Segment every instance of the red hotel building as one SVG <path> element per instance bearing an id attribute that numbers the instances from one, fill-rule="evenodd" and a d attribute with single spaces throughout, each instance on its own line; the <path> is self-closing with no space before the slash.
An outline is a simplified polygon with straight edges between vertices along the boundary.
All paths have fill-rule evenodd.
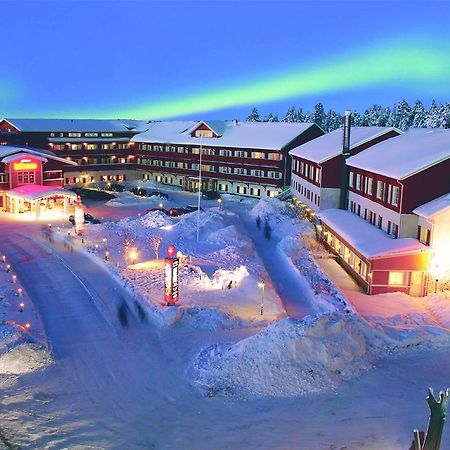
<path id="1" fill-rule="evenodd" d="M 422 237 L 419 225 L 418 207 L 448 193 L 450 185 L 450 130 L 438 129 L 413 129 L 397 137 L 378 144 L 348 159 L 349 177 L 348 210 L 329 209 L 318 214 L 323 226 L 324 243 L 338 256 L 338 260 L 370 294 L 399 291 L 418 296 L 425 295 L 429 268 L 429 256 L 432 250 L 429 246 L 431 238 Z"/>

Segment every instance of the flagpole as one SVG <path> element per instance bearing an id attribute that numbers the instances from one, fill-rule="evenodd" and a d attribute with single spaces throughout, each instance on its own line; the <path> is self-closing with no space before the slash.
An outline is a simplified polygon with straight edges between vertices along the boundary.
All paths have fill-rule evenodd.
<path id="1" fill-rule="evenodd" d="M 198 195 L 198 199 L 197 224 L 197 243 L 199 240 L 200 218 L 201 197 L 202 177 L 202 136 L 200 136 L 200 145 L 199 166 L 199 176 Z"/>

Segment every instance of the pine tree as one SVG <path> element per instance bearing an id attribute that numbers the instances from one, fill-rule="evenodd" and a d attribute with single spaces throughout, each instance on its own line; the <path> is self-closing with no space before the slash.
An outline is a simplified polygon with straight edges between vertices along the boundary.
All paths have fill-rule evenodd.
<path id="1" fill-rule="evenodd" d="M 438 110 L 438 127 L 443 128 L 449 128 L 450 126 L 450 103 L 445 103 L 441 105 L 440 106 Z"/>
<path id="2" fill-rule="evenodd" d="M 257 108 L 253 108 L 250 114 L 247 118 L 246 121 L 253 122 L 260 122 L 261 120 Z"/>
<path id="3" fill-rule="evenodd" d="M 327 128 L 324 130 L 329 132 L 339 128 L 342 122 L 342 117 L 334 111 L 335 110 L 330 109 L 327 114 L 326 119 L 326 123 L 325 127 Z"/>
<path id="4" fill-rule="evenodd" d="M 398 125 L 397 125 L 400 130 L 406 130 L 411 126 L 413 117 L 411 108 L 405 99 L 404 99 L 398 104 L 397 109 Z"/>
<path id="5" fill-rule="evenodd" d="M 353 111 L 351 117 L 351 125 L 354 126 L 363 126 L 363 119 L 361 115 L 358 111 Z"/>
<path id="6" fill-rule="evenodd" d="M 386 126 L 391 127 L 397 127 L 398 129 L 399 122 L 398 111 L 398 107 L 396 103 L 390 112 L 386 124 Z"/>
<path id="7" fill-rule="evenodd" d="M 314 110 L 314 116 L 313 120 L 317 125 L 323 129 L 325 129 L 326 125 L 325 121 L 326 119 L 323 104 L 320 102 L 315 105 Z"/>
<path id="8" fill-rule="evenodd" d="M 439 126 L 439 109 L 435 101 L 436 100 L 433 100 L 427 115 L 426 120 L 426 127 L 429 128 L 435 128 Z"/>
<path id="9" fill-rule="evenodd" d="M 296 112 L 295 122 L 302 122 L 306 121 L 304 119 L 303 109 L 302 108 L 298 108 Z"/>
<path id="10" fill-rule="evenodd" d="M 274 114 L 270 113 L 263 119 L 263 122 L 279 122 L 277 115 L 272 115 Z"/>
<path id="11" fill-rule="evenodd" d="M 385 126 L 389 118 L 390 110 L 381 106 L 381 105 L 374 104 L 365 111 L 362 121 L 362 126 Z"/>
<path id="12" fill-rule="evenodd" d="M 426 127 L 426 112 L 423 104 L 420 100 L 416 100 L 416 101 L 413 106 L 412 111 L 412 119 L 411 126 L 414 128 L 422 128 Z"/>
<path id="13" fill-rule="evenodd" d="M 293 122 L 297 122 L 297 114 L 296 110 L 294 106 L 291 106 L 287 111 L 287 112 L 284 119 L 283 118 L 283 122 L 289 122 L 289 123 Z"/>

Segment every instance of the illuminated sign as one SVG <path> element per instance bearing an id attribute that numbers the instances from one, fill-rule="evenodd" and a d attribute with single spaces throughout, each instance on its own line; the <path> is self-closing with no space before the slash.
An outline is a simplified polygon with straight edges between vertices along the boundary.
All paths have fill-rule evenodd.
<path id="1" fill-rule="evenodd" d="M 37 163 L 30 161 L 32 160 L 26 159 L 28 160 L 22 160 L 19 162 L 17 162 L 13 163 L 13 166 L 14 170 L 18 171 L 25 170 L 36 170 L 38 167 Z"/>
<path id="2" fill-rule="evenodd" d="M 164 289 L 164 296 L 165 300 L 168 305 L 174 305 L 178 300 L 178 294 L 179 272 L 179 262 L 178 258 L 169 256 L 165 258 L 165 266 Z M 170 245 L 167 250 L 168 255 L 175 254 L 175 247 L 172 245 Z"/>

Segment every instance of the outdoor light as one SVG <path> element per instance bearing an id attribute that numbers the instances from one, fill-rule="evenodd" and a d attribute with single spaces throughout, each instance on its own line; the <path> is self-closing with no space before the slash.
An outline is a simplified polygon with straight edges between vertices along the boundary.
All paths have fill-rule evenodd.
<path id="1" fill-rule="evenodd" d="M 11 266 L 12 265 L 8 264 L 6 266 L 6 271 L 9 272 L 11 271 Z"/>
<path id="2" fill-rule="evenodd" d="M 102 241 L 105 245 L 107 242 L 107 238 L 103 238 Z"/>
<path id="3" fill-rule="evenodd" d="M 20 296 L 22 295 L 23 291 L 23 289 L 22 288 L 18 288 L 17 291 L 17 295 Z"/>
<path id="4" fill-rule="evenodd" d="M 163 208 L 163 204 L 161 202 L 159 205 L 159 208 Z"/>
<path id="5" fill-rule="evenodd" d="M 19 305 L 19 312 L 23 312 L 25 307 L 25 305 L 22 301 Z"/>
<path id="6" fill-rule="evenodd" d="M 31 326 L 31 324 L 30 323 L 26 323 L 24 327 L 25 327 L 26 330 L 30 330 Z"/>
<path id="7" fill-rule="evenodd" d="M 264 298 L 265 284 L 264 280 L 261 280 L 258 284 L 258 288 L 262 289 L 261 290 L 261 299 L 260 314 L 262 317 L 264 310 Z"/>
<path id="8" fill-rule="evenodd" d="M 133 248 L 134 249 L 130 249 L 128 253 L 128 257 L 129 257 L 133 265 L 134 264 L 135 264 L 138 254 L 137 250 Z"/>
<path id="9" fill-rule="evenodd" d="M 17 277 L 16 275 L 12 275 L 12 282 L 15 283 L 16 283 Z"/>
<path id="10" fill-rule="evenodd" d="M 99 246 L 98 244 L 95 244 L 95 249 L 98 250 Z"/>
<path id="11" fill-rule="evenodd" d="M 2 257 L 2 262 L 4 263 L 6 261 L 6 257 L 4 254 Z"/>
<path id="12" fill-rule="evenodd" d="M 104 257 L 105 261 L 107 261 L 109 256 L 109 252 L 107 251 L 106 250 Z"/>

